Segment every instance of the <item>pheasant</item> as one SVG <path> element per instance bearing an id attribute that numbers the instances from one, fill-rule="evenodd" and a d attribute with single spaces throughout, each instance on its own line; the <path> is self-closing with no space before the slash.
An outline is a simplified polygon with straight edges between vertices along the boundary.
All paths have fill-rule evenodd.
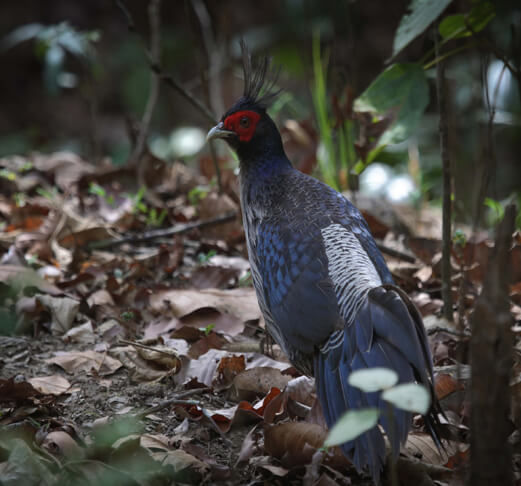
<path id="1" fill-rule="evenodd" d="M 378 393 L 366 393 L 348 384 L 348 375 L 355 370 L 376 367 L 390 368 L 398 374 L 400 383 L 416 382 L 427 386 L 434 402 L 424 420 L 435 441 L 439 443 L 437 431 L 439 405 L 434 396 L 432 361 L 421 316 L 405 293 L 395 286 L 390 272 L 360 212 L 341 194 L 320 181 L 295 169 L 285 154 L 280 133 L 266 110 L 277 93 L 265 82 L 270 61 L 264 57 L 253 70 L 247 47 L 243 44 L 244 93 L 208 133 L 207 139 L 223 138 L 237 153 L 240 163 L 240 189 L 243 220 L 253 282 L 268 331 L 300 372 L 315 376 L 317 393 L 327 425 L 331 427 L 346 410 L 375 407 L 386 413 L 388 406 Z M 342 450 L 359 472 L 368 471 L 378 484 L 385 461 L 385 443 L 380 427 L 374 427 L 357 438 L 342 445 Z M 392 421 L 383 412 L 378 421 L 392 442 L 394 452 L 406 439 L 411 425 L 411 413 L 394 408 Z"/>

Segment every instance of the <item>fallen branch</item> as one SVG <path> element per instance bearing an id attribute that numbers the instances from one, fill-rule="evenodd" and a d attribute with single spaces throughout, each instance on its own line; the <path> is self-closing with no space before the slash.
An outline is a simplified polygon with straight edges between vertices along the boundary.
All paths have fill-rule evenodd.
<path id="1" fill-rule="evenodd" d="M 377 241 L 376 244 L 378 248 L 381 252 L 390 256 L 404 261 L 410 263 L 416 263 L 416 259 L 414 256 L 389 247 Z"/>
<path id="2" fill-rule="evenodd" d="M 206 387 L 204 388 L 196 388 L 183 392 L 177 393 L 175 397 L 165 400 L 154 406 L 148 408 L 144 410 L 133 415 L 133 417 L 137 419 L 141 419 L 145 417 L 150 414 L 155 413 L 168 407 L 172 405 L 186 405 L 188 402 L 182 399 L 194 395 L 201 394 L 210 390 L 211 389 Z M 194 405 L 199 405 L 199 402 L 193 402 Z"/>
<path id="3" fill-rule="evenodd" d="M 185 233 L 194 229 L 200 229 L 225 223 L 234 220 L 237 216 L 237 212 L 230 212 L 212 219 L 188 223 L 184 223 L 176 225 L 170 228 L 150 231 L 135 235 L 131 235 L 126 237 L 109 239 L 98 241 L 94 241 L 87 245 L 87 249 L 91 250 L 96 249 L 105 249 L 115 247 L 127 243 L 141 243 L 151 241 L 160 238 Z"/>

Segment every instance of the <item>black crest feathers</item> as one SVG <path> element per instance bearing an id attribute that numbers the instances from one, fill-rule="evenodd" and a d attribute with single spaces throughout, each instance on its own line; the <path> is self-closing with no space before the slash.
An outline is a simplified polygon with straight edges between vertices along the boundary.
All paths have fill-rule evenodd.
<path id="1" fill-rule="evenodd" d="M 248 48 L 243 39 L 240 43 L 241 47 L 244 78 L 244 88 L 243 97 L 248 101 L 256 104 L 265 109 L 271 104 L 281 91 L 281 89 L 275 89 L 275 85 L 278 77 L 278 72 L 273 76 L 271 80 L 267 81 L 267 77 L 270 65 L 270 59 L 264 55 L 253 67 L 252 65 L 251 56 Z"/>

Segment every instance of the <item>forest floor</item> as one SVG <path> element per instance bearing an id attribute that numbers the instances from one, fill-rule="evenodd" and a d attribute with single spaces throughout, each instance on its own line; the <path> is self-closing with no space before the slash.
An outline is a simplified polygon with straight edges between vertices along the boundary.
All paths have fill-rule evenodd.
<path id="1" fill-rule="evenodd" d="M 313 378 L 301 376 L 267 337 L 251 281 L 239 213 L 237 181 L 232 171 L 223 171 L 223 193 L 208 183 L 208 163 L 198 176 L 182 164 L 167 165 L 150 156 L 140 170 L 92 165 L 71 153 L 0 159 L 0 454 L 0 483 L 26 485 L 103 484 L 109 485 L 212 484 L 371 484 L 370 479 L 358 475 L 337 449 L 321 449 L 327 433 L 316 401 Z M 455 324 L 441 318 L 440 219 L 435 210 L 382 211 L 377 202 L 358 199 L 372 231 L 381 243 L 396 282 L 410 295 L 424 317 L 435 366 L 435 388 L 446 414 L 445 426 L 457 440 L 446 442 L 446 450 L 439 452 L 423 426 L 421 416 L 415 417 L 411 435 L 403 448 L 397 472 L 400 484 L 464 485 L 469 461 L 469 316 L 479 294 L 493 243 L 487 234 L 469 235 L 454 248 L 453 296 L 458 310 Z M 517 234 L 512 251 L 511 311 L 514 316 L 515 358 L 512 372 L 513 428 L 520 428 L 521 411 L 521 238 Z M 518 475 L 521 455 L 518 434 L 513 433 L 514 471 Z"/>

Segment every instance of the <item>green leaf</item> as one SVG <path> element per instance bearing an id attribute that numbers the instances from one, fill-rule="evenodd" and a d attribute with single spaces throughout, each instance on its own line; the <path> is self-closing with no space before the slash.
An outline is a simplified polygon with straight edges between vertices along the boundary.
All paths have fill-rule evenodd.
<path id="1" fill-rule="evenodd" d="M 21 43 L 34 38 L 44 29 L 44 25 L 37 23 L 29 23 L 21 26 L 15 29 L 8 34 L 2 39 L 0 41 L 0 52 L 5 51 Z"/>
<path id="2" fill-rule="evenodd" d="M 400 51 L 421 34 L 435 21 L 451 2 L 453 0 L 412 0 L 408 9 L 410 13 L 403 16 L 394 38 L 393 49 L 393 57 L 397 55 Z"/>
<path id="3" fill-rule="evenodd" d="M 445 41 L 458 38 L 467 37 L 472 35 L 472 31 L 479 32 L 484 29 L 489 22 L 495 17 L 495 9 L 493 4 L 485 1 L 477 3 L 468 14 L 457 14 L 448 16 L 442 20 L 439 26 L 439 33 Z"/>
<path id="4" fill-rule="evenodd" d="M 376 408 L 366 408 L 368 409 L 356 410 L 350 410 L 343 414 L 330 431 L 324 443 L 324 447 L 328 447 L 340 444 L 354 439 L 376 425 L 378 421 L 379 413 Z"/>
<path id="5" fill-rule="evenodd" d="M 375 368 L 363 369 L 352 372 L 349 376 L 348 381 L 350 385 L 358 388 L 365 392 L 369 393 L 389 388 L 395 385 L 398 381 L 398 374 L 389 368 L 379 367 L 373 367 Z"/>
<path id="6" fill-rule="evenodd" d="M 416 129 L 429 101 L 429 91 L 428 84 L 424 70 L 419 64 L 394 64 L 387 68 L 364 92 L 355 102 L 355 110 L 360 111 L 369 111 L 383 116 L 393 112 L 395 118 L 394 121 L 382 136 L 379 142 L 379 146 L 391 143 L 398 143 L 409 137 Z"/>
<path id="7" fill-rule="evenodd" d="M 424 385 L 413 383 L 405 383 L 384 391 L 382 394 L 382 398 L 397 407 L 403 410 L 419 413 L 423 415 L 426 414 L 429 409 L 431 401 L 431 397 L 429 392 Z"/>

